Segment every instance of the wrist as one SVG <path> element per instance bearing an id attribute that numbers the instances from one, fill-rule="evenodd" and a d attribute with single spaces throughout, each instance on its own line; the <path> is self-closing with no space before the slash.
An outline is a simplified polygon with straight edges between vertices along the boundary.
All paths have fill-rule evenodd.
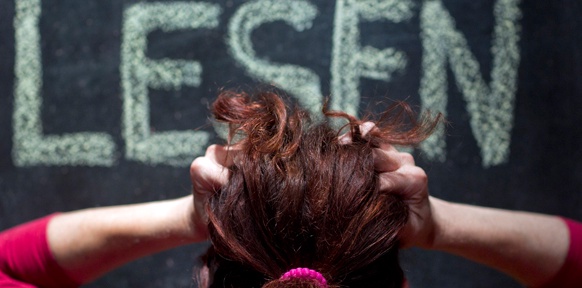
<path id="1" fill-rule="evenodd" d="M 208 237 L 207 228 L 206 222 L 201 219 L 194 203 L 192 195 L 184 197 L 178 199 L 179 205 L 179 211 L 181 211 L 179 220 L 181 233 L 185 239 L 191 242 L 199 242 L 206 241 Z"/>
<path id="2" fill-rule="evenodd" d="M 449 217 L 448 219 L 447 213 L 449 213 L 452 208 L 450 203 L 435 197 L 429 196 L 430 215 L 429 224 L 427 224 L 427 237 L 425 237 L 425 242 L 418 246 L 422 248 L 432 250 L 438 250 L 446 241 L 448 233 L 448 229 L 449 225 L 447 224 Z"/>

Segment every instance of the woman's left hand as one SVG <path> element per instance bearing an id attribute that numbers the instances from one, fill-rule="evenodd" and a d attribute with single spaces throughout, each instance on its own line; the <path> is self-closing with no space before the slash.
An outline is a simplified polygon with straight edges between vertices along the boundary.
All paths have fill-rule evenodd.
<path id="1" fill-rule="evenodd" d="M 212 145 L 207 148 L 205 155 L 197 158 L 193 161 L 190 167 L 190 174 L 193 190 L 194 203 L 193 220 L 194 227 L 196 235 L 208 235 L 207 226 L 207 217 L 205 207 L 207 200 L 211 196 L 224 185 L 228 182 L 229 172 L 228 167 L 233 166 L 233 159 L 235 152 L 231 146 Z"/>

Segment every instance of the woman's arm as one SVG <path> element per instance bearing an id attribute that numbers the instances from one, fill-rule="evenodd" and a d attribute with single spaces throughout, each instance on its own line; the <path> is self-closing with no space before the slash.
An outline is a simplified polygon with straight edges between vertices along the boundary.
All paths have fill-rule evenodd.
<path id="1" fill-rule="evenodd" d="M 511 276 L 529 287 L 537 287 L 545 284 L 553 278 L 564 264 L 569 249 L 570 241 L 568 228 L 563 220 L 557 217 L 539 214 L 480 207 L 447 202 L 434 198 L 430 198 L 431 203 L 435 229 L 434 237 L 424 247 L 430 249 L 435 249 L 455 254 L 497 269 Z"/>
<path id="2" fill-rule="evenodd" d="M 190 243 L 203 241 L 207 238 L 205 232 L 198 229 L 193 223 L 192 218 L 194 214 L 192 195 L 180 199 L 114 207 L 95 208 L 60 214 L 52 218 L 48 225 L 47 232 L 47 240 L 54 259 L 77 283 L 86 283 L 128 262 L 147 255 Z"/>
<path id="3" fill-rule="evenodd" d="M 45 287 L 71 287 L 91 281 L 111 270 L 135 259 L 178 246 L 207 240 L 208 235 L 205 208 L 206 199 L 228 180 L 228 166 L 232 165 L 232 154 L 229 147 L 213 145 L 208 148 L 204 157 L 199 157 L 191 164 L 190 173 L 194 194 L 179 199 L 139 204 L 87 209 L 55 215 L 34 221 L 0 233 L 0 253 L 0 267 L 0 283 L 18 283 L 23 287 L 32 287 L 29 284 Z M 57 281 L 53 281 L 56 274 L 60 275 Z"/>
<path id="4" fill-rule="evenodd" d="M 0 286 L 21 287 L 74 287 L 89 282 L 102 274 L 136 258 L 188 243 L 204 240 L 205 231 L 198 231 L 192 220 L 193 206 L 192 195 L 174 200 L 154 202 L 143 204 L 101 208 L 95 208 L 60 214 L 55 214 L 23 224 L 0 233 Z"/>
<path id="5" fill-rule="evenodd" d="M 401 236 L 401 242 L 404 247 L 416 246 L 428 249 L 434 249 L 456 254 L 499 270 L 513 277 L 524 284 L 533 287 L 544 285 L 558 273 L 566 261 L 570 245 L 569 231 L 564 221 L 557 217 L 532 213 L 511 211 L 452 203 L 428 196 L 428 179 L 423 170 L 415 165 L 414 160 L 410 154 L 397 152 L 393 147 L 385 147 L 375 152 L 375 165 L 378 172 L 381 190 L 399 194 L 409 205 L 410 211 L 408 223 Z M 572 283 L 572 287 L 580 287 L 582 280 L 578 283 Z M 576 267 L 582 267 L 579 263 Z"/>
<path id="6" fill-rule="evenodd" d="M 199 157 L 191 163 L 190 172 L 193 189 L 193 195 L 174 200 L 122 206 L 89 209 L 58 215 L 48 225 L 47 236 L 50 248 L 57 262 L 80 283 L 85 283 L 98 277 L 113 269 L 138 258 L 189 243 L 205 241 L 208 237 L 206 213 L 204 206 L 208 197 L 228 181 L 228 167 L 232 165 L 232 155 L 230 147 L 211 145 L 207 150 L 204 157 Z"/>

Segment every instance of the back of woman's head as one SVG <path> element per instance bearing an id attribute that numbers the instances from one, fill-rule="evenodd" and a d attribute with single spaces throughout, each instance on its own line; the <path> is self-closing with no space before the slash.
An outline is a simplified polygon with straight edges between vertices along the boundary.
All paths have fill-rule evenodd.
<path id="1" fill-rule="evenodd" d="M 244 93 L 222 92 L 214 103 L 212 111 L 216 120 L 229 124 L 230 130 L 229 139 L 237 138 L 235 163 L 231 170 L 228 184 L 212 196 L 207 207 L 212 247 L 206 257 L 206 269 L 201 278 L 214 287 L 318 287 L 318 282 L 312 279 L 291 278 L 280 279 L 281 275 L 293 268 L 307 267 L 321 273 L 330 286 L 365 287 L 400 287 L 403 280 L 403 274 L 398 262 L 398 233 L 407 221 L 408 208 L 395 193 L 379 192 L 377 185 L 377 174 L 374 170 L 373 149 L 385 143 L 408 145 L 417 143 L 426 137 L 434 125 L 415 121 L 406 105 L 400 104 L 398 111 L 387 111 L 377 123 L 377 127 L 364 136 L 360 130 L 361 121 L 344 113 L 324 111 L 324 116 L 313 122 L 306 111 L 289 104 L 274 92 L 264 92 L 251 96 Z M 339 132 L 333 127 L 331 118 L 347 119 L 346 129 L 352 134 L 350 144 L 338 140 Z"/>

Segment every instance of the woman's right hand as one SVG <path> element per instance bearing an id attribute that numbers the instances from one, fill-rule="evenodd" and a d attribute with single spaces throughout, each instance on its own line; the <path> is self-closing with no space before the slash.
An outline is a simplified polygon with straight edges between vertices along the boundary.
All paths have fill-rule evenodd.
<path id="1" fill-rule="evenodd" d="M 413 156 L 408 153 L 397 151 L 392 145 L 385 145 L 382 147 L 374 150 L 374 166 L 379 175 L 379 181 L 380 191 L 384 191 L 388 193 L 394 193 L 400 196 L 409 208 L 408 222 L 402 231 L 400 237 L 400 245 L 404 248 L 415 246 L 426 248 L 431 247 L 435 237 L 436 229 L 431 202 L 432 197 L 429 196 L 428 187 L 428 179 L 424 170 L 416 165 Z"/>

